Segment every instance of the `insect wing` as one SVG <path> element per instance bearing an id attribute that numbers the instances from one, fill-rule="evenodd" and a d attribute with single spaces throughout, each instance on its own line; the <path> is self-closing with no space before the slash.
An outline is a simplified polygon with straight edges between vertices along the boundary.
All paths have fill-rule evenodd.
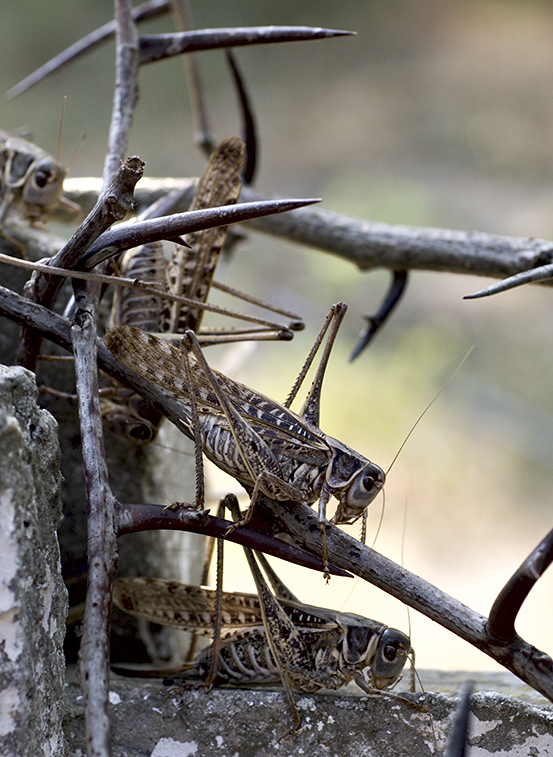
<path id="1" fill-rule="evenodd" d="M 115 583 L 113 597 L 114 604 L 128 613 L 162 625 L 166 625 L 207 635 L 212 633 L 215 619 L 215 590 L 159 579 L 144 577 L 118 579 Z M 262 621 L 257 594 L 222 592 L 222 638 L 250 629 L 257 632 L 262 631 Z"/>
<path id="2" fill-rule="evenodd" d="M 305 455 L 312 464 L 324 464 L 328 458 L 328 448 L 325 444 L 323 434 L 286 408 L 219 373 L 214 372 L 233 403 L 239 408 L 239 412 L 269 446 L 283 444 L 283 433 L 287 433 L 286 439 L 290 444 L 290 453 L 297 451 L 299 461 Z M 185 379 L 181 351 L 165 341 L 131 326 L 121 326 L 109 331 L 104 339 L 109 350 L 135 372 L 159 386 L 172 397 L 179 401 L 189 419 L 189 396 L 190 388 Z M 218 416 L 222 427 L 228 425 L 218 400 L 208 380 L 192 355 L 190 355 L 190 366 L 200 413 L 211 413 Z M 320 461 L 312 457 L 319 451 Z"/>
<path id="3" fill-rule="evenodd" d="M 187 235 L 191 250 L 175 243 L 167 268 L 167 288 L 173 294 L 183 295 L 203 302 L 207 301 L 212 280 L 227 234 L 228 227 L 216 227 Z M 198 210 L 236 203 L 241 190 L 240 172 L 244 154 L 244 142 L 236 137 L 230 137 L 222 142 L 213 152 L 199 181 L 190 210 Z M 187 327 L 197 332 L 202 316 L 202 308 L 182 305 L 173 301 L 168 308 L 167 321 L 164 331 L 183 333 Z"/>

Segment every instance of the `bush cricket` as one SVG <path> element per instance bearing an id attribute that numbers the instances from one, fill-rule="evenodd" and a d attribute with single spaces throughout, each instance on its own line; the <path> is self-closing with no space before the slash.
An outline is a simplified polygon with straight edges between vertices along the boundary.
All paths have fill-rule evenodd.
<path id="1" fill-rule="evenodd" d="M 336 690 L 353 680 L 366 693 L 388 695 L 410 704 L 407 700 L 388 691 L 399 679 L 411 649 L 409 637 L 400 631 L 373 620 L 358 615 L 305 605 L 288 593 L 285 597 L 278 595 L 283 586 L 276 577 L 278 589 L 276 597 L 272 594 L 251 552 L 251 564 L 259 595 L 237 592 L 222 592 L 221 637 L 214 684 L 237 686 L 282 683 L 292 707 L 297 727 L 302 723 L 290 688 L 309 694 L 323 688 Z M 206 635 L 211 634 L 216 621 L 216 590 L 145 577 L 118 579 L 115 584 L 113 601 L 120 609 L 153 622 Z M 197 658 L 176 671 L 153 671 L 144 675 L 171 676 L 182 680 L 184 686 L 202 684 L 208 676 L 212 649 L 209 645 L 202 650 Z M 127 675 L 137 674 L 136 670 L 114 666 L 113 671 Z"/>
<path id="2" fill-rule="evenodd" d="M 161 388 L 181 405 L 183 432 L 196 440 L 197 470 L 201 472 L 201 451 L 219 467 L 240 482 L 251 496 L 250 506 L 241 524 L 250 519 L 258 494 L 265 494 L 268 498 L 312 504 L 318 500 L 319 524 L 323 546 L 323 561 L 327 564 L 325 521 L 327 503 L 333 495 L 339 503 L 331 522 L 337 524 L 352 523 L 366 514 L 366 509 L 384 486 L 385 474 L 380 467 L 334 438 L 327 436 L 318 428 L 321 385 L 333 342 L 346 309 L 345 304 L 340 303 L 332 308 L 288 398 L 283 405 L 209 368 L 193 332 L 185 331 L 181 351 L 154 336 L 130 326 L 123 326 L 109 331 L 105 336 L 106 345 L 128 367 Z M 299 415 L 289 409 L 328 330 L 329 334 L 313 383 Z M 202 495 L 197 495 L 197 507 L 203 507 L 203 484 Z"/>
<path id="3" fill-rule="evenodd" d="M 0 228 L 2 228 L 7 214 L 12 206 L 17 205 L 21 206 L 27 219 L 33 222 L 45 219 L 51 210 L 62 201 L 63 183 L 67 171 L 60 163 L 41 148 L 24 138 L 0 130 Z"/>

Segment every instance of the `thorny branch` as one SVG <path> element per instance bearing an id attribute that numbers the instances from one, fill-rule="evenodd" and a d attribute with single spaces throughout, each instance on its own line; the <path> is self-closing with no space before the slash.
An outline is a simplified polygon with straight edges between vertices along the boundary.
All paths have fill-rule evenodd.
<path id="1" fill-rule="evenodd" d="M 116 535 L 154 526 L 219 531 L 224 527 L 217 519 L 165 514 L 157 506 L 118 504 L 110 490 L 105 460 L 98 393 L 97 365 L 147 398 L 184 432 L 178 407 L 156 387 L 122 366 L 95 335 L 97 288 L 85 284 L 76 295 L 77 307 L 74 326 L 45 308 L 55 300 L 58 284 L 54 277 L 40 276 L 35 282 L 35 303 L 0 287 L 0 312 L 26 328 L 22 362 L 32 368 L 43 337 L 74 351 L 89 515 L 89 582 L 81 658 L 89 756 L 106 757 L 111 754 L 108 711 L 109 603 L 116 559 Z M 253 228 L 340 256 L 363 269 L 382 267 L 395 271 L 418 269 L 503 277 L 548 264 L 553 260 L 553 243 L 434 229 L 415 229 L 361 221 L 328 211 L 310 208 L 296 210 L 288 216 L 251 221 Z M 94 211 L 51 263 L 67 269 L 83 263 L 83 253 L 89 250 L 89 266 L 104 258 L 103 248 L 123 249 L 132 236 L 126 231 L 126 242 L 118 248 L 118 233 L 105 231 L 132 206 L 132 192 L 144 166 L 138 158 L 132 158 L 115 174 L 124 154 L 138 93 L 137 77 L 139 64 L 194 50 L 329 36 L 348 33 L 300 28 L 215 29 L 166 35 L 138 36 L 129 0 L 115 0 L 115 20 L 108 31 L 117 30 L 117 73 L 107 158 L 104 168 L 104 188 L 115 175 L 114 184 L 100 196 Z M 327 532 L 328 558 L 340 568 L 373 583 L 485 652 L 553 701 L 553 660 L 518 637 L 513 626 L 519 609 L 534 584 L 553 559 L 553 530 L 504 587 L 486 618 L 330 525 Z M 282 549 L 272 535 L 283 532 L 293 537 L 297 546 L 319 556 L 323 552 L 317 517 L 307 506 L 264 499 L 262 506 L 271 516 L 255 515 L 257 530 L 239 528 L 231 538 L 259 549 Z M 320 564 L 289 547 L 297 562 Z M 151 3 L 143 13 L 156 13 L 169 4 Z M 244 189 L 242 199 L 260 201 L 261 196 Z M 85 51 L 81 42 L 64 61 Z M 56 69 L 50 65 L 44 76 Z"/>
<path id="2" fill-rule="evenodd" d="M 354 264 L 361 270 L 384 268 L 391 270 L 421 270 L 502 278 L 545 265 L 553 261 L 553 241 L 532 238 L 519 238 L 476 232 L 458 231 L 438 228 L 406 227 L 362 220 L 319 207 L 296 209 L 294 213 L 249 221 L 248 225 L 255 230 L 331 254 Z M 157 200 L 168 191 L 190 186 L 192 179 L 145 179 L 138 188 L 137 201 L 146 205 Z M 100 181 L 92 176 L 78 179 L 68 179 L 65 183 L 65 192 L 68 198 L 80 204 L 90 204 L 97 195 Z M 267 194 L 246 187 L 242 189 L 241 201 L 250 202 L 267 198 Z M 187 204 L 177 206 L 176 210 L 186 210 Z M 547 286 L 553 285 L 553 280 L 540 282 Z"/>
<path id="3" fill-rule="evenodd" d="M 115 499 L 110 488 L 104 447 L 98 380 L 98 366 L 96 356 L 96 324 L 100 287 L 98 283 L 84 282 L 76 296 L 77 308 L 72 332 L 75 348 L 75 369 L 79 401 L 79 414 L 87 495 L 88 528 L 87 549 L 89 571 L 82 642 L 79 655 L 81 684 L 85 707 L 85 729 L 88 757 L 109 757 L 111 753 L 111 733 L 109 711 L 109 631 L 111 598 L 117 562 L 117 536 L 115 528 Z M 145 167 L 140 158 L 130 158 L 120 167 L 126 148 L 134 110 L 138 95 L 138 37 L 131 13 L 131 0 L 115 0 L 116 42 L 116 79 L 107 153 L 104 165 L 103 190 L 98 203 L 98 215 L 107 222 L 100 229 L 97 225 L 88 237 L 86 246 L 80 250 L 80 256 L 100 234 L 116 220 L 123 217 L 133 203 L 132 192 Z"/>

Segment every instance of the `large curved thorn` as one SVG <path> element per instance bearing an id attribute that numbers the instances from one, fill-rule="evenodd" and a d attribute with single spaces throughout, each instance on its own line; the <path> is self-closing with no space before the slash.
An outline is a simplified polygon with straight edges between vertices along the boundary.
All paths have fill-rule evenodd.
<path id="1" fill-rule="evenodd" d="M 180 235 L 215 227 L 241 222 L 264 216 L 288 211 L 319 202 L 318 198 L 304 200 L 275 200 L 236 204 L 187 212 L 148 220 L 114 228 L 105 232 L 94 242 L 80 261 L 79 268 L 89 270 L 104 260 L 113 255 L 136 246 L 163 239 L 174 239 Z"/>
<path id="2" fill-rule="evenodd" d="M 392 281 L 389 289 L 380 307 L 375 315 L 368 315 L 364 316 L 367 321 L 367 326 L 360 336 L 358 341 L 352 352 L 349 360 L 351 362 L 365 349 L 395 308 L 402 296 L 408 283 L 408 270 L 396 270 L 392 272 Z"/>
<path id="3" fill-rule="evenodd" d="M 258 27 L 224 28 L 207 29 L 156 35 L 140 35 L 140 63 L 143 64 L 184 53 L 257 44 L 269 44 L 283 42 L 293 42 L 327 38 L 338 36 L 352 36 L 355 32 L 310 27 L 276 26 Z"/>

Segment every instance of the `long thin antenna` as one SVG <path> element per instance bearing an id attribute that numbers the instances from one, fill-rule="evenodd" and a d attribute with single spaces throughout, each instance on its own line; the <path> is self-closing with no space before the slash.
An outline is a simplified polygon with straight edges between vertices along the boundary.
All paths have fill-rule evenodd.
<path id="1" fill-rule="evenodd" d="M 59 127 L 58 143 L 56 159 L 56 175 L 60 165 L 62 136 L 63 122 L 65 110 L 67 99 L 67 95 L 64 95 Z"/>
<path id="2" fill-rule="evenodd" d="M 454 378 L 455 377 L 474 348 L 473 344 L 467 352 L 456 369 L 439 391 L 422 412 L 417 419 L 411 428 L 398 450 L 386 472 L 387 477 L 389 473 L 413 432 L 429 409 L 436 401 Z"/>

